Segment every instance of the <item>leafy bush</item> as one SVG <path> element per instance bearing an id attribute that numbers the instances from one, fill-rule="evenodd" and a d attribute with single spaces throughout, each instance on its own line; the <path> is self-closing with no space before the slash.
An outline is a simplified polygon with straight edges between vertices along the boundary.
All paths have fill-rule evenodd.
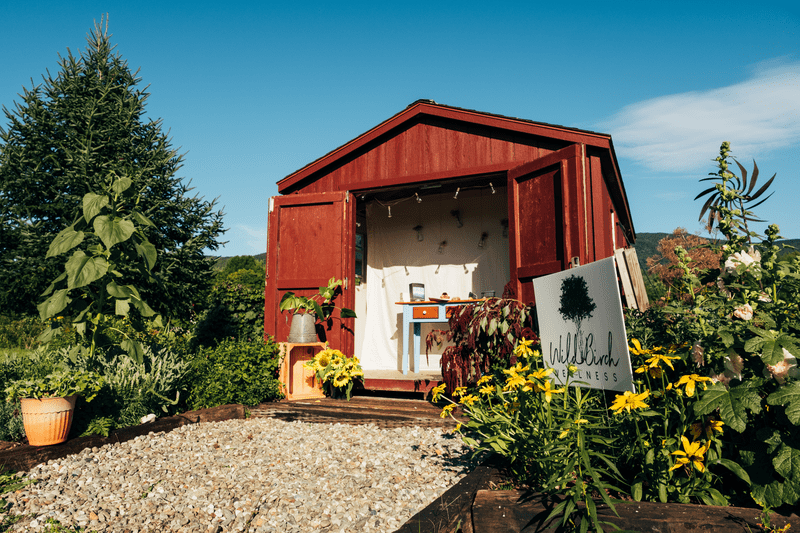
<path id="1" fill-rule="evenodd" d="M 214 285 L 209 300 L 209 308 L 201 316 L 194 329 L 193 345 L 198 346 L 214 346 L 224 339 L 244 339 L 253 341 L 263 338 L 264 308 L 264 281 L 263 272 L 243 269 L 230 274 Z"/>
<path id="2" fill-rule="evenodd" d="M 36 317 L 27 316 L 15 317 L 0 315 L 0 349 L 7 348 L 21 348 L 26 349 L 33 348 L 37 343 L 37 338 L 45 328 L 42 322 Z"/>
<path id="3" fill-rule="evenodd" d="M 0 441 L 21 441 L 25 435 L 22 420 L 19 400 L 13 403 L 2 401 L 0 404 Z"/>
<path id="4" fill-rule="evenodd" d="M 284 397 L 278 377 L 280 362 L 279 349 L 273 339 L 269 338 L 266 342 L 259 340 L 250 341 L 240 340 L 224 340 L 216 348 L 204 348 L 199 351 L 194 361 L 190 377 L 191 389 L 189 403 L 192 409 L 206 408 L 233 403 L 238 403 L 250 406 Z"/>

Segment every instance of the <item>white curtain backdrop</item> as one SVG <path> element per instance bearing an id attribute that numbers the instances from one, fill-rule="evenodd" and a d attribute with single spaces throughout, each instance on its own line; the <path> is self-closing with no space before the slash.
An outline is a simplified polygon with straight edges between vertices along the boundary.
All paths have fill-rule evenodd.
<path id="1" fill-rule="evenodd" d="M 373 201 L 367 204 L 367 267 L 366 282 L 360 291 L 365 295 L 366 305 L 363 328 L 362 342 L 357 352 L 365 369 L 380 370 L 399 370 L 401 363 L 400 341 L 402 325 L 402 307 L 395 302 L 409 300 L 409 283 L 424 283 L 427 297 L 438 297 L 446 292 L 450 297 L 467 298 L 471 291 L 480 297 L 482 291 L 493 290 L 500 297 L 509 278 L 508 238 L 503 236 L 502 220 L 507 219 L 507 196 L 505 187 L 495 187 L 496 193 L 487 188 L 460 191 L 457 200 L 450 194 L 424 195 L 421 204 L 412 199 L 391 205 L 391 218 L 386 206 Z M 447 323 L 422 325 L 422 353 L 420 369 L 413 369 L 413 356 L 409 356 L 413 371 L 439 370 L 439 357 L 432 354 L 428 362 L 425 356 L 425 336 L 432 328 L 447 329 Z M 410 340 L 405 338 L 401 348 L 409 352 Z M 463 226 L 459 227 L 453 210 L 458 210 Z M 417 226 L 421 226 L 422 241 L 418 240 Z M 484 232 L 483 246 L 478 246 Z"/>

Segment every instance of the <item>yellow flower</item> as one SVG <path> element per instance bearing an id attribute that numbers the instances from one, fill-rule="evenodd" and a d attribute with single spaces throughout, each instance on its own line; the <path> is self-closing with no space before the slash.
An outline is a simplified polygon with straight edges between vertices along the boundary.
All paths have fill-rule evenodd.
<path id="1" fill-rule="evenodd" d="M 333 379 L 333 383 L 334 387 L 342 387 L 348 384 L 351 378 L 344 372 L 337 372 Z"/>
<path id="2" fill-rule="evenodd" d="M 635 370 L 636 373 L 641 373 L 648 372 L 652 378 L 659 378 L 663 374 L 663 370 L 659 367 L 650 367 L 647 365 L 642 365 Z"/>
<path id="3" fill-rule="evenodd" d="M 506 383 L 503 388 L 504 391 L 514 390 L 521 385 L 525 384 L 525 378 L 515 373 L 507 378 Z"/>
<path id="4" fill-rule="evenodd" d="M 554 372 L 554 368 L 549 368 L 545 369 L 540 369 L 528 375 L 528 379 L 535 378 L 533 379 L 544 380 L 548 376 Z"/>
<path id="5" fill-rule="evenodd" d="M 632 409 L 647 408 L 650 406 L 644 403 L 644 400 L 649 396 L 650 392 L 646 391 L 640 394 L 635 394 L 630 391 L 625 391 L 624 394 L 616 396 L 614 401 L 609 409 L 614 410 L 614 414 L 618 414 L 625 410 L 630 413 Z"/>
<path id="6" fill-rule="evenodd" d="M 479 393 L 487 396 L 493 394 L 495 391 L 495 387 L 491 385 L 484 385 L 484 386 L 480 388 Z"/>
<path id="7" fill-rule="evenodd" d="M 640 342 L 636 339 L 631 339 L 631 342 L 632 346 L 629 346 L 629 351 L 634 354 L 636 355 L 640 355 L 650 353 L 647 351 L 642 349 Z"/>
<path id="8" fill-rule="evenodd" d="M 471 394 L 463 396 L 460 400 L 460 403 L 470 406 L 474 404 L 475 402 L 479 400 L 479 397 L 472 394 Z"/>
<path id="9" fill-rule="evenodd" d="M 532 356 L 535 359 L 539 359 L 541 356 L 541 354 L 539 350 L 534 350 Z"/>
<path id="10" fill-rule="evenodd" d="M 331 360 L 331 350 L 322 350 L 315 358 L 317 364 L 318 364 L 319 368 L 323 369 L 329 365 Z"/>
<path id="11" fill-rule="evenodd" d="M 722 421 L 709 418 L 704 425 L 702 422 L 696 422 L 691 425 L 690 429 L 693 439 L 698 439 L 704 434 L 707 439 L 711 439 L 715 431 L 723 434 L 722 426 L 725 424 Z"/>
<path id="12" fill-rule="evenodd" d="M 522 372 L 528 371 L 530 367 L 529 366 L 529 365 L 524 366 L 520 363 L 517 363 L 513 368 L 503 370 L 503 372 L 510 375 L 515 374 Z"/>
<path id="13" fill-rule="evenodd" d="M 460 432 L 462 425 L 462 423 L 458 422 L 456 428 L 455 426 L 454 432 Z"/>
<path id="14" fill-rule="evenodd" d="M 551 389 L 551 383 L 548 379 L 547 381 L 545 381 L 543 386 L 535 383 L 534 390 L 537 392 L 542 392 L 545 394 L 545 398 L 546 402 L 550 403 L 552 398 L 552 394 L 556 394 L 565 392 L 563 388 L 559 389 Z"/>
<path id="15" fill-rule="evenodd" d="M 450 415 L 454 408 L 455 408 L 455 404 L 450 404 L 445 406 L 440 414 L 440 418 L 445 418 Z"/>
<path id="16" fill-rule="evenodd" d="M 677 360 L 681 358 L 674 356 L 669 356 L 664 354 L 656 353 L 652 353 L 650 358 L 646 360 L 650 368 L 660 367 L 660 362 L 663 361 L 669 367 L 674 370 L 671 360 Z"/>
<path id="17" fill-rule="evenodd" d="M 455 389 L 452 396 L 457 397 L 461 396 L 466 392 L 467 388 L 463 386 L 460 386 Z"/>
<path id="18" fill-rule="evenodd" d="M 518 344 L 515 348 L 513 353 L 517 356 L 521 356 L 526 358 L 534 354 L 530 346 L 534 342 L 531 340 L 527 340 L 523 338 Z"/>
<path id="19" fill-rule="evenodd" d="M 441 383 L 441 384 L 431 389 L 432 396 L 432 400 L 433 402 L 437 402 L 446 389 L 446 385 L 445 383 Z"/>
<path id="20" fill-rule="evenodd" d="M 519 409 L 521 404 L 517 401 L 513 401 L 508 403 L 508 410 L 510 414 L 516 413 Z"/>
<path id="21" fill-rule="evenodd" d="M 676 463 L 670 470 L 674 470 L 690 463 L 701 473 L 706 470 L 703 463 L 704 455 L 710 446 L 710 442 L 703 446 L 698 442 L 689 442 L 685 436 L 682 436 L 681 439 L 684 449 L 673 452 L 670 454 L 677 456 Z"/>
<path id="22" fill-rule="evenodd" d="M 694 396 L 695 388 L 697 383 L 701 383 L 706 390 L 707 386 L 707 382 L 711 381 L 711 378 L 700 376 L 696 374 L 692 374 L 688 375 L 683 375 L 675 384 L 675 388 L 685 384 L 685 391 L 687 396 L 690 397 Z"/>
<path id="23" fill-rule="evenodd" d="M 569 365 L 567 368 L 568 372 L 570 377 L 574 375 L 577 372 L 578 368 L 576 365 Z"/>
<path id="24" fill-rule="evenodd" d="M 492 381 L 492 375 L 488 374 L 485 375 L 484 375 L 477 381 L 477 385 L 479 386 Z"/>

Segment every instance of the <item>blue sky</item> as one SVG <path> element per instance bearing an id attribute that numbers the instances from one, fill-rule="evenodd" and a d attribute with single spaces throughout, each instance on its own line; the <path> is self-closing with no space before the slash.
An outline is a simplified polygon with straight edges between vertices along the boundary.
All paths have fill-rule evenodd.
<path id="1" fill-rule="evenodd" d="M 668 232 L 678 227 L 700 232 L 698 195 L 722 140 L 731 141 L 734 154 L 749 170 L 756 159 L 764 181 L 776 172 L 775 195 L 755 212 L 780 226 L 785 238 L 800 238 L 800 8 L 787 3 L 703 2 L 352 2 L 348 3 L 194 2 L 10 2 L 1 9 L 0 29 L 5 45 L 0 50 L 0 105 L 12 108 L 23 88 L 39 82 L 47 69 L 56 74 L 58 55 L 85 48 L 87 31 L 108 12 L 113 44 L 149 87 L 148 114 L 162 119 L 174 143 L 187 157 L 180 174 L 193 183 L 196 193 L 224 205 L 227 245 L 217 253 L 224 255 L 256 254 L 266 250 L 267 197 L 277 194 L 276 181 L 383 121 L 421 97 L 449 105 L 612 134 L 637 232 Z"/>

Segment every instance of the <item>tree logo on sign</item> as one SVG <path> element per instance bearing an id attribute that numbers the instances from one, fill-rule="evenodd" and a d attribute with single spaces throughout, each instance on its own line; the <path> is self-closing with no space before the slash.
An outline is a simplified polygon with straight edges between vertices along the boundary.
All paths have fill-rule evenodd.
<path id="1" fill-rule="evenodd" d="M 587 283 L 582 276 L 572 275 L 563 280 L 561 286 L 560 306 L 558 310 L 562 317 L 566 320 L 572 321 L 576 327 L 576 344 L 582 354 L 584 341 L 582 334 L 581 325 L 583 320 L 591 318 L 593 313 L 597 306 L 589 295 Z"/>

